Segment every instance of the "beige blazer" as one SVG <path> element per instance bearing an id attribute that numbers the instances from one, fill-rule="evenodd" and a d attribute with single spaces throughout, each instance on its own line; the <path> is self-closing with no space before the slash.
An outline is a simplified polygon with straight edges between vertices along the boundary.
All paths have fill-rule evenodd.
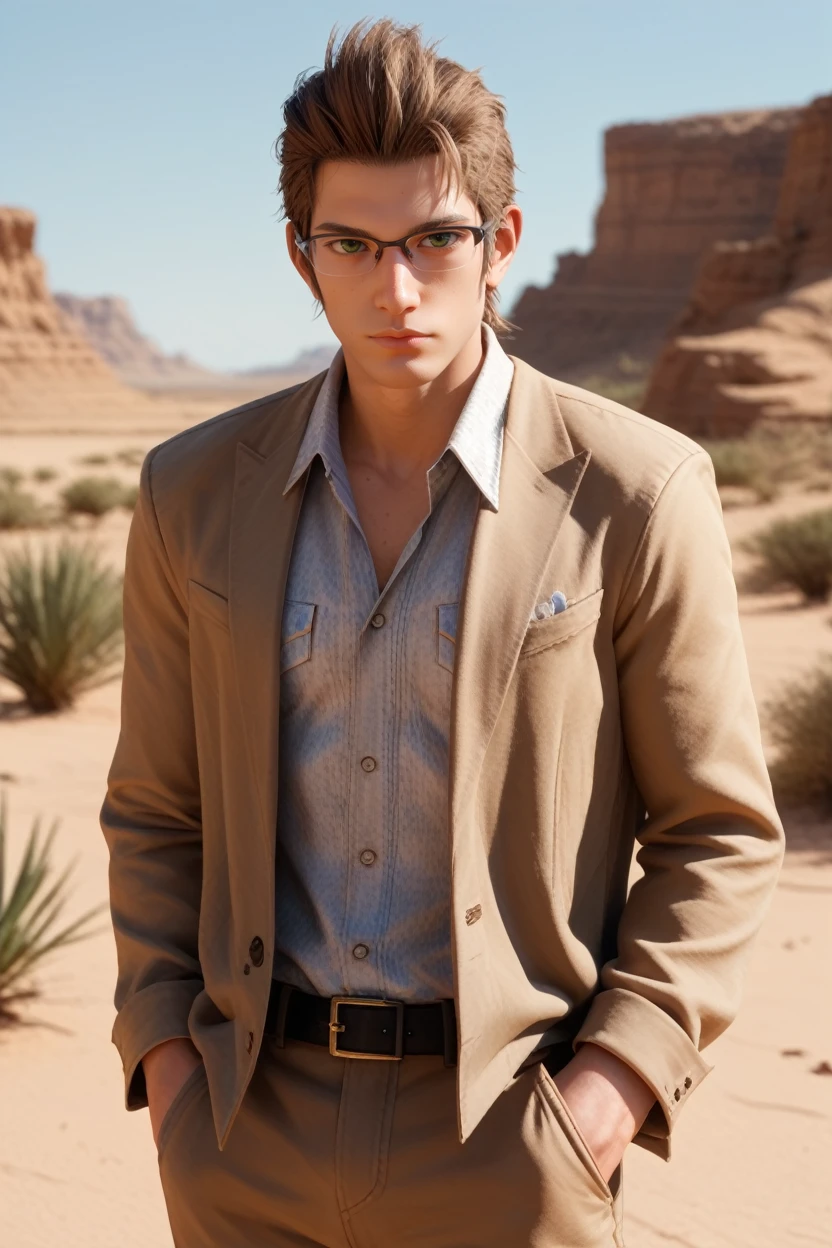
<path id="1" fill-rule="evenodd" d="M 628 1062 L 655 1091 L 656 1101 L 635 1141 L 667 1159 L 672 1124 L 711 1067 L 700 1054 L 734 1019 L 751 941 L 767 910 L 785 843 L 771 795 L 740 630 L 730 556 L 709 457 L 688 438 L 610 401 L 547 377 L 517 359 L 508 410 L 498 513 L 481 507 L 473 534 L 460 608 L 453 683 L 449 789 L 453 948 L 459 1028 L 458 1102 L 460 1138 L 465 1140 L 532 1050 L 546 1038 L 597 1042 Z M 257 1060 L 269 994 L 274 931 L 280 620 L 301 489 L 281 495 L 322 376 L 229 412 L 165 441 L 147 456 L 129 539 L 124 593 L 126 646 L 121 730 L 100 819 L 111 853 L 111 906 L 119 961 L 114 1038 L 124 1064 L 129 1108 L 146 1104 L 140 1058 L 166 1038 L 190 1035 L 204 1057 L 218 1139 L 226 1139 Z M 530 624 L 533 607 L 557 589 L 567 594 L 568 610 Z M 643 875 L 627 892 L 634 839 Z M 249 952 L 258 936 L 266 949 L 262 960 Z"/>

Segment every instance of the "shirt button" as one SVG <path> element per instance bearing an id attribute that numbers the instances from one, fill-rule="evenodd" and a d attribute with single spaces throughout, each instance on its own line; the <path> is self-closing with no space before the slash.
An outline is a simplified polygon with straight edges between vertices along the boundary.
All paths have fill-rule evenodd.
<path id="1" fill-rule="evenodd" d="M 366 959 L 370 952 L 369 948 L 366 944 L 360 943 L 353 947 L 352 953 L 354 957 L 359 960 Z"/>
<path id="2" fill-rule="evenodd" d="M 370 849 L 366 849 L 360 853 L 359 857 L 362 864 L 366 866 L 370 866 L 374 864 L 377 856 L 375 852 Z"/>
<path id="3" fill-rule="evenodd" d="M 371 619 L 371 624 L 373 628 L 378 629 L 382 627 L 385 623 L 385 616 L 381 613 L 375 613 Z"/>
<path id="4" fill-rule="evenodd" d="M 375 759 L 370 756 L 367 756 L 361 759 L 361 768 L 367 773 L 373 772 L 376 768 L 377 764 Z"/>

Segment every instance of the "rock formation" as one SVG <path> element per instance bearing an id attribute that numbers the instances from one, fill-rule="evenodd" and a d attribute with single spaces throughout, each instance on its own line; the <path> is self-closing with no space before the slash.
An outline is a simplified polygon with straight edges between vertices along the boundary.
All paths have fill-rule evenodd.
<path id="1" fill-rule="evenodd" d="M 546 288 L 529 287 L 508 316 L 520 329 L 507 348 L 547 373 L 579 381 L 594 372 L 613 372 L 622 353 L 651 364 L 676 316 L 685 305 L 700 257 L 716 241 L 754 237 L 771 229 L 790 136 L 800 110 L 786 109 L 697 116 L 663 123 L 618 125 L 606 131 L 604 143 L 606 192 L 595 219 L 595 245 L 587 255 L 571 252 L 559 256 L 554 282 Z"/>
<path id="2" fill-rule="evenodd" d="M 65 293 L 55 293 L 55 301 L 78 330 L 125 384 L 148 388 L 163 386 L 191 385 L 204 386 L 221 380 L 220 375 L 196 363 L 183 354 L 165 355 L 153 341 L 143 335 L 136 325 L 126 301 L 114 296 L 82 297 Z"/>
<path id="3" fill-rule="evenodd" d="M 762 418 L 832 420 L 832 95 L 815 100 L 801 112 L 792 134 L 771 230 L 753 240 L 716 243 L 702 259 L 690 297 L 657 361 L 643 406 L 645 412 L 696 436 L 722 436 L 741 433 Z"/>
<path id="4" fill-rule="evenodd" d="M 147 414 L 147 400 L 123 386 L 86 340 L 73 327 L 56 304 L 47 287 L 44 265 L 34 252 L 36 215 L 20 208 L 0 207 L 0 428 L 15 429 L 76 426 L 100 427 L 109 415 L 128 411 Z"/>

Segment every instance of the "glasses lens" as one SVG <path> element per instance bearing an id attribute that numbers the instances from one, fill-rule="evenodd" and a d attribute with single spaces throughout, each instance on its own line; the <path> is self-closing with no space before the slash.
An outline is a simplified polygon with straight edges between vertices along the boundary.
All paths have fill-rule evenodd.
<path id="1" fill-rule="evenodd" d="M 412 267 L 422 271 L 439 272 L 462 268 L 472 260 L 478 244 L 470 230 L 449 229 L 411 236 L 405 244 Z M 335 276 L 357 276 L 371 271 L 376 266 L 376 247 L 372 241 L 360 238 L 338 237 L 322 237 L 310 240 L 308 255 L 313 268 L 320 274 Z"/>
<path id="2" fill-rule="evenodd" d="M 311 240 L 309 247 L 309 260 L 316 272 L 333 276 L 343 276 L 358 275 L 371 271 L 375 266 L 376 249 L 373 243 L 357 238 L 353 239 L 346 238 L 322 238 Z"/>
<path id="3" fill-rule="evenodd" d="M 407 246 L 414 268 L 425 271 L 448 271 L 466 266 L 473 258 L 477 246 L 473 234 L 468 230 L 448 230 L 417 235 L 408 239 Z"/>

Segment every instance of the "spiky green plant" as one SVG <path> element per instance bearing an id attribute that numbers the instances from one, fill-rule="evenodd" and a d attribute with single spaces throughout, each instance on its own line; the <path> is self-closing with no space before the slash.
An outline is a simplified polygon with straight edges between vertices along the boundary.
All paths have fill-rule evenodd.
<path id="1" fill-rule="evenodd" d="M 744 542 L 742 548 L 757 556 L 759 563 L 751 579 L 751 587 L 763 589 L 791 586 L 797 589 L 810 601 L 825 601 L 832 591 L 832 508 L 807 513 L 793 519 L 778 521 Z"/>
<path id="2" fill-rule="evenodd" d="M 121 504 L 123 493 L 123 486 L 119 478 L 88 476 L 79 478 L 66 485 L 61 495 L 66 511 L 70 513 L 85 514 L 98 518 Z"/>
<path id="3" fill-rule="evenodd" d="M 69 882 L 73 867 L 72 863 L 56 876 L 51 859 L 52 846 L 60 821 L 54 821 L 44 838 L 41 834 L 40 818 L 34 819 L 14 881 L 6 892 L 7 795 L 3 791 L 0 795 L 0 1022 L 13 1021 L 22 1002 L 39 994 L 31 976 L 41 962 L 55 951 L 92 935 L 89 924 L 105 907 L 95 907 L 63 926 L 60 920 L 70 895 Z"/>
<path id="4" fill-rule="evenodd" d="M 766 713 L 770 734 L 779 752 L 771 770 L 772 780 L 778 797 L 789 803 L 813 806 L 827 813 L 832 812 L 832 656 L 827 655 L 807 675 L 791 683 L 769 702 Z"/>
<path id="5" fill-rule="evenodd" d="M 103 563 L 95 547 L 64 542 L 36 554 L 27 548 L 7 553 L 0 567 L 0 673 L 21 690 L 32 710 L 40 712 L 57 710 L 71 705 L 79 693 L 114 678 L 122 647 L 121 577 Z"/>

